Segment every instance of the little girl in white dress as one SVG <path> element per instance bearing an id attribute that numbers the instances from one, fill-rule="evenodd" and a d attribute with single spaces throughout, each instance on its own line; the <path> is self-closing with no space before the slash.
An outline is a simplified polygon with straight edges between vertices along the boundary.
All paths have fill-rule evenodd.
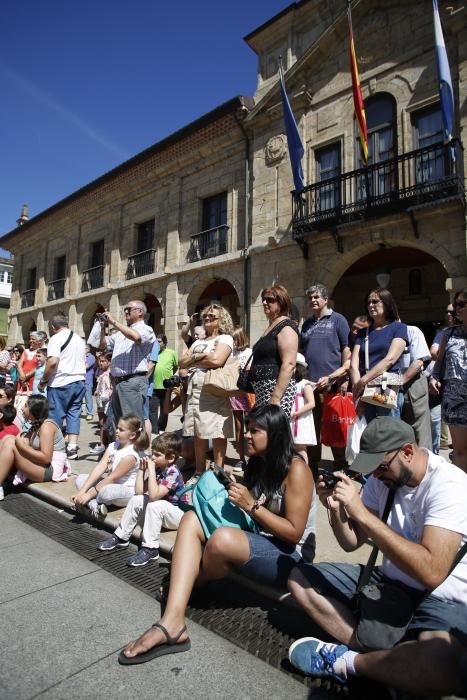
<path id="1" fill-rule="evenodd" d="M 291 429 L 295 448 L 302 458 L 308 463 L 307 446 L 317 444 L 313 415 L 312 411 L 315 405 L 314 392 L 314 384 L 307 379 L 307 364 L 303 355 L 298 352 L 296 363 L 296 393 L 290 419 Z"/>

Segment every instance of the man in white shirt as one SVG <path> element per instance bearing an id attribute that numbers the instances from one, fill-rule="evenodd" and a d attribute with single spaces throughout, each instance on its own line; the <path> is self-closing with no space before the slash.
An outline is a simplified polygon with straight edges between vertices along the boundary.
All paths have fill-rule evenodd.
<path id="1" fill-rule="evenodd" d="M 64 420 L 66 420 L 66 431 L 68 436 L 67 453 L 69 459 L 76 459 L 78 455 L 78 437 L 80 433 L 80 415 L 82 402 L 85 390 L 85 343 L 79 336 L 69 329 L 67 317 L 62 316 L 55 316 L 49 322 L 50 339 L 47 348 L 47 359 L 43 376 L 38 386 L 40 392 L 47 385 L 47 396 L 49 403 L 49 415 L 61 428 Z"/>
<path id="2" fill-rule="evenodd" d="M 369 424 L 361 436 L 361 452 L 351 466 L 352 471 L 370 475 L 360 495 L 349 477 L 340 471 L 334 488 L 326 487 L 321 477 L 317 487 L 318 496 L 325 507 L 336 539 L 345 551 L 354 551 L 370 539 L 383 553 L 383 564 L 372 569 L 369 583 L 394 583 L 408 595 L 415 610 L 402 642 L 391 649 L 364 652 L 356 634 L 359 617 L 355 610 L 354 599 L 361 572 L 360 565 L 340 564 L 299 564 L 292 572 L 289 585 L 292 595 L 316 623 L 340 644 L 331 644 L 312 637 L 299 640 L 290 647 L 289 656 L 291 663 L 307 674 L 328 677 L 344 682 L 348 675 L 364 675 L 386 685 L 419 695 L 457 693 L 460 688 L 459 662 L 467 641 L 467 563 L 465 555 L 451 573 L 459 549 L 467 540 L 467 475 L 440 457 L 416 445 L 413 429 L 403 421 L 389 417 L 378 417 Z M 386 524 L 382 516 L 390 490 L 395 493 Z"/>
<path id="3" fill-rule="evenodd" d="M 431 429 L 428 382 L 423 370 L 430 361 L 431 355 L 423 333 L 417 326 L 407 325 L 408 344 L 400 359 L 400 364 L 403 375 L 403 385 L 404 401 L 401 414 L 403 420 L 413 427 L 418 447 L 424 447 L 431 450 L 433 445 Z"/>

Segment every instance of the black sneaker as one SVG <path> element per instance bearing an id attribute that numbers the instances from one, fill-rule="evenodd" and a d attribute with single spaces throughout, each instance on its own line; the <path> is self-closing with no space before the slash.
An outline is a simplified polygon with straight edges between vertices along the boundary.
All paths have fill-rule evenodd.
<path id="1" fill-rule="evenodd" d="M 129 541 L 122 540 L 113 533 L 111 537 L 103 541 L 98 545 L 97 549 L 100 551 L 112 551 L 117 548 L 125 548 L 129 546 Z"/>
<path id="2" fill-rule="evenodd" d="M 127 565 L 135 567 L 143 566 L 147 565 L 151 561 L 159 559 L 159 548 L 154 548 L 142 547 L 140 550 L 130 557 L 127 561 Z"/>
<path id="3" fill-rule="evenodd" d="M 78 446 L 71 446 L 67 445 L 66 451 L 68 460 L 73 460 L 78 458 L 78 450 L 79 450 Z"/>

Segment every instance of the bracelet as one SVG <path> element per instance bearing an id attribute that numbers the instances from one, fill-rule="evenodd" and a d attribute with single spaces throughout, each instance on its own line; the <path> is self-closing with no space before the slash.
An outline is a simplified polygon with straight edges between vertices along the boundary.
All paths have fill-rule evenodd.
<path id="1" fill-rule="evenodd" d="M 252 517 L 253 516 L 255 511 L 257 511 L 261 506 L 261 502 L 260 504 L 258 500 L 256 500 L 253 505 L 250 509 L 249 513 Z"/>

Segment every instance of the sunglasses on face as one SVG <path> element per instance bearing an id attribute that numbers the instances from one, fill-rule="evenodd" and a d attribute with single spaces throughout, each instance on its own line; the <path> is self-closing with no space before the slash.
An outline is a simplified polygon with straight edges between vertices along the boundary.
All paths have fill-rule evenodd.
<path id="1" fill-rule="evenodd" d="M 123 313 L 129 313 L 133 310 L 137 310 L 140 308 L 138 307 L 124 307 L 123 311 L 125 312 Z"/>
<path id="2" fill-rule="evenodd" d="M 454 306 L 458 308 L 464 308 L 467 304 L 467 300 L 459 300 L 455 302 Z"/>
<path id="3" fill-rule="evenodd" d="M 382 301 L 379 299 L 369 299 L 367 303 L 368 307 L 370 305 L 376 305 Z"/>
<path id="4" fill-rule="evenodd" d="M 400 447 L 392 458 L 386 463 L 380 463 L 376 469 L 375 471 L 378 470 L 384 472 L 388 471 L 394 459 L 396 458 L 400 451 Z"/>
<path id="5" fill-rule="evenodd" d="M 204 321 L 212 321 L 217 320 L 220 318 L 211 314 L 207 314 L 202 317 Z"/>
<path id="6" fill-rule="evenodd" d="M 276 297 L 269 296 L 266 296 L 262 297 L 262 299 L 263 304 L 265 302 L 269 304 L 278 302 Z"/>

